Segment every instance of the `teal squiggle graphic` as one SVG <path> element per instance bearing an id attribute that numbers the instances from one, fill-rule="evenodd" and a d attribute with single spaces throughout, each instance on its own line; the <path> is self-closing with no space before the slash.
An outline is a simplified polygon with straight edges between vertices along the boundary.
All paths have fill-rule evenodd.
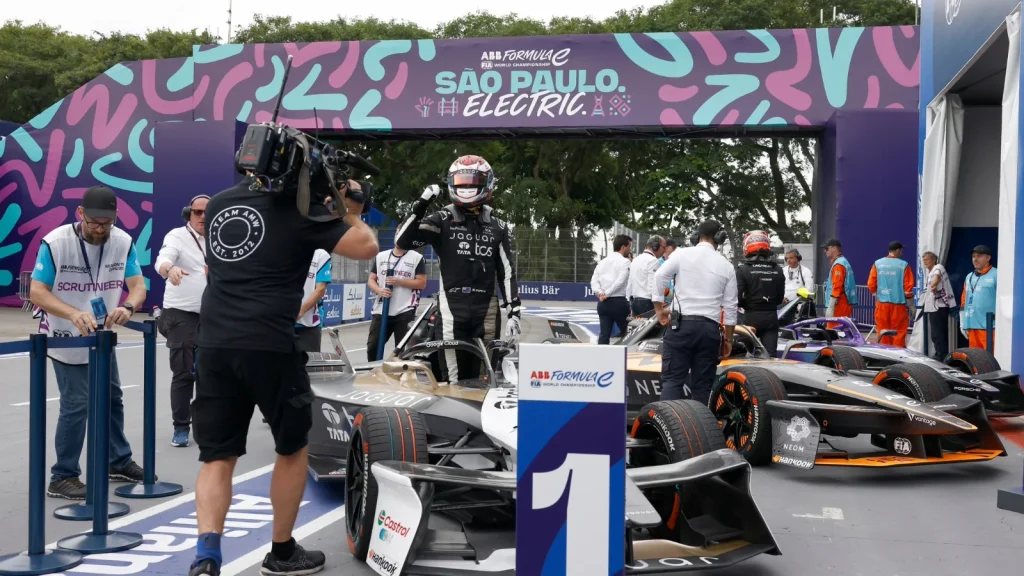
<path id="1" fill-rule="evenodd" d="M 433 39 L 422 39 L 417 41 L 419 56 L 422 61 L 432 61 L 436 55 L 436 48 Z"/>
<path id="2" fill-rule="evenodd" d="M 152 173 L 154 168 L 154 161 L 153 157 L 142 150 L 140 142 L 143 133 L 148 123 L 147 119 L 143 118 L 138 121 L 132 129 L 129 135 L 128 144 L 128 150 L 129 156 L 134 164 L 140 169 L 147 173 Z"/>
<path id="3" fill-rule="evenodd" d="M 75 140 L 73 154 L 65 168 L 65 171 L 68 177 L 75 178 L 80 174 L 84 161 L 84 144 L 83 139 L 79 138 Z"/>
<path id="4" fill-rule="evenodd" d="M 378 81 L 383 79 L 386 72 L 384 67 L 380 62 L 385 58 L 394 55 L 407 53 L 412 49 L 412 42 L 409 40 L 388 40 L 386 41 L 381 41 L 368 48 L 365 53 L 363 62 L 364 66 L 364 71 L 371 80 Z"/>
<path id="5" fill-rule="evenodd" d="M 140 232 L 135 244 L 136 248 L 136 253 L 139 265 L 144 271 L 151 263 L 152 255 L 152 251 L 149 246 L 152 233 L 152 227 L 153 221 L 151 217 Z M 150 279 L 144 276 L 146 289 L 150 290 Z"/>
<path id="6" fill-rule="evenodd" d="M 255 92 L 256 99 L 260 102 L 266 102 L 273 98 L 278 94 L 284 75 L 284 64 L 278 56 L 275 55 L 270 58 L 274 69 L 274 76 L 270 83 L 259 88 Z"/>
<path id="7" fill-rule="evenodd" d="M 0 157 L 2 157 L 5 151 L 6 145 L 6 138 L 0 138 Z"/>
<path id="8" fill-rule="evenodd" d="M 242 106 L 236 118 L 237 121 L 242 122 L 246 122 L 251 112 L 252 106 L 253 105 L 251 100 L 246 100 Z"/>
<path id="9" fill-rule="evenodd" d="M 4 214 L 0 219 L 0 242 L 4 241 L 11 233 L 20 218 L 22 212 L 20 206 L 16 203 L 9 204 Z M 8 257 L 19 253 L 23 251 L 23 247 L 21 243 L 15 243 L 4 246 L 0 246 L 0 259 Z M 13 280 L 13 274 L 6 270 L 0 270 L 0 286 L 7 286 L 12 284 Z"/>
<path id="10" fill-rule="evenodd" d="M 54 117 L 65 100 L 61 99 L 29 121 L 29 123 L 35 130 L 41 130 L 47 127 Z"/>
<path id="11" fill-rule="evenodd" d="M 765 126 L 774 125 L 786 125 L 790 124 L 783 118 L 779 117 L 772 117 L 761 124 Z"/>
<path id="12" fill-rule="evenodd" d="M 172 75 L 168 79 L 166 85 L 168 90 L 173 93 L 192 85 L 194 82 L 194 62 L 192 57 L 187 57 L 181 67 Z"/>
<path id="13" fill-rule="evenodd" d="M 750 64 L 763 64 L 775 61 L 781 55 L 781 49 L 777 40 L 766 30 L 748 30 L 747 32 L 759 40 L 768 49 L 764 52 L 759 53 L 747 52 L 741 52 L 736 54 L 734 58 L 736 62 Z"/>
<path id="14" fill-rule="evenodd" d="M 766 100 L 762 100 L 749 117 L 745 123 L 745 125 L 758 125 L 766 114 L 770 107 L 770 101 Z"/>
<path id="15" fill-rule="evenodd" d="M 693 70 L 693 60 L 692 55 L 683 41 L 676 33 L 647 33 L 646 35 L 660 44 L 671 56 L 673 60 L 666 60 L 650 54 L 639 46 L 631 34 L 626 33 L 614 34 L 616 41 L 627 57 L 634 63 L 650 73 L 669 78 L 683 78 Z"/>
<path id="16" fill-rule="evenodd" d="M 104 72 L 104 74 L 123 86 L 130 86 L 134 80 L 134 72 L 129 68 L 120 63 L 118 63 L 111 67 L 111 68 Z"/>
<path id="17" fill-rule="evenodd" d="M 155 147 L 154 146 L 155 130 L 155 124 L 154 127 L 150 130 L 149 135 L 148 137 L 151 148 Z"/>
<path id="18" fill-rule="evenodd" d="M 91 173 L 95 179 L 109 187 L 122 190 L 146 194 L 153 194 L 153 184 L 150 182 L 144 182 L 125 179 L 104 173 L 103 169 L 109 165 L 122 161 L 122 153 L 116 152 L 100 158 L 92 164 Z"/>
<path id="19" fill-rule="evenodd" d="M 205 50 L 199 50 L 197 46 L 193 52 L 193 56 L 195 64 L 207 64 L 231 58 L 241 53 L 244 49 L 244 45 L 240 44 L 227 44 L 218 46 Z"/>
<path id="20" fill-rule="evenodd" d="M 313 86 L 322 71 L 322 66 L 318 63 L 313 65 L 304 80 L 297 86 L 286 94 L 282 100 L 282 106 L 288 110 L 315 110 L 342 111 L 347 107 L 347 98 L 342 94 L 307 94 L 308 90 Z"/>
<path id="21" fill-rule="evenodd" d="M 368 116 L 381 102 L 381 93 L 375 89 L 371 89 L 363 95 L 363 96 L 357 103 L 350 114 L 349 123 L 352 129 L 379 130 L 390 131 L 392 127 L 390 120 L 385 117 L 377 116 Z"/>
<path id="22" fill-rule="evenodd" d="M 8 136 L 19 143 L 28 158 L 33 162 L 39 162 L 43 156 L 43 151 L 23 127 L 19 127 Z"/>
<path id="23" fill-rule="evenodd" d="M 744 74 L 739 75 L 732 74 L 728 75 L 714 75 L 706 77 L 706 84 L 710 86 L 724 86 L 724 88 L 706 100 L 694 114 L 693 119 L 693 124 L 705 126 L 712 125 L 716 116 L 727 106 L 740 98 L 756 91 L 760 85 L 759 79 L 755 76 Z"/>
<path id="24" fill-rule="evenodd" d="M 827 98 L 831 106 L 836 108 L 843 107 L 846 103 L 848 92 L 848 79 L 851 61 L 856 47 L 865 28 L 843 28 L 833 53 L 828 29 L 816 29 L 817 51 L 819 66 Z"/>

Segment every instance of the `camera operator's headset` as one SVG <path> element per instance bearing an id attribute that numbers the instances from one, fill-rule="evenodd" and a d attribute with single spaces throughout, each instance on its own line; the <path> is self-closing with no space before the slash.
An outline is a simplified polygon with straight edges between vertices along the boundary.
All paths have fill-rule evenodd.
<path id="1" fill-rule="evenodd" d="M 209 200 L 210 199 L 209 195 L 201 194 L 192 198 L 187 206 L 183 207 L 181 213 L 181 217 L 184 222 L 188 223 L 190 220 L 190 216 L 194 202 L 199 199 L 205 199 Z"/>
<path id="2" fill-rule="evenodd" d="M 727 240 L 728 236 L 727 232 L 720 222 L 718 228 L 713 237 L 714 242 L 719 246 L 723 245 L 726 240 Z M 699 242 L 700 237 L 699 232 L 695 231 L 690 235 L 689 239 L 692 246 L 696 246 Z"/>

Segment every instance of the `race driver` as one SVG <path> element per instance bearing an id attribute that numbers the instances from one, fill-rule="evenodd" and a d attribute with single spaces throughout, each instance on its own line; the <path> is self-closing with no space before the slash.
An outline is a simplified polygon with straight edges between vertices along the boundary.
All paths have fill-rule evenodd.
<path id="1" fill-rule="evenodd" d="M 521 305 L 515 271 L 511 260 L 510 235 L 507 225 L 494 215 L 491 203 L 496 181 L 492 167 L 483 157 L 467 154 L 455 160 L 448 170 L 447 183 L 450 204 L 424 217 L 431 202 L 442 193 L 436 184 L 426 188 L 397 232 L 395 243 L 400 249 L 411 250 L 429 243 L 440 259 L 440 279 L 438 291 L 441 336 L 444 340 L 482 338 L 486 341 L 496 339 L 500 325 L 500 315 L 495 294 L 496 277 L 500 284 L 503 306 L 509 308 L 506 326 L 506 338 L 513 346 L 521 334 Z M 480 360 L 469 354 L 447 349 L 439 358 L 441 379 L 449 382 L 479 377 Z"/>
<path id="2" fill-rule="evenodd" d="M 910 318 L 914 311 L 914 275 L 909 263 L 902 259 L 903 245 L 896 240 L 888 245 L 888 256 L 879 259 L 873 264 L 867 283 L 868 289 L 876 296 L 875 317 L 875 326 L 880 335 L 879 343 L 905 347 Z M 881 335 L 885 330 L 893 330 L 897 332 L 895 336 Z"/>
<path id="3" fill-rule="evenodd" d="M 830 262 L 830 269 L 827 275 L 825 290 L 826 318 L 842 317 L 852 318 L 853 306 L 857 305 L 856 284 L 852 267 L 848 260 L 842 255 L 842 244 L 838 239 L 832 238 L 825 245 L 825 253 Z M 830 323 L 829 328 L 836 327 L 840 324 Z"/>
<path id="4" fill-rule="evenodd" d="M 772 358 L 776 357 L 779 331 L 778 308 L 785 298 L 785 277 L 778 262 L 772 257 L 769 235 L 764 231 L 757 230 L 748 232 L 744 235 L 743 242 L 745 261 L 737 265 L 736 272 L 738 299 L 738 306 L 743 309 L 743 323 L 753 328 L 756 334 Z"/>

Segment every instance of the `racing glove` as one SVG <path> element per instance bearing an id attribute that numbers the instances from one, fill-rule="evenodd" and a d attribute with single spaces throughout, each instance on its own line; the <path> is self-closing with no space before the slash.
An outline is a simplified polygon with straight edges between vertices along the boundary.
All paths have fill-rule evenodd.
<path id="1" fill-rule="evenodd" d="M 521 307 L 518 304 L 509 311 L 505 332 L 506 339 L 510 346 L 513 346 L 517 344 L 521 336 Z"/>
<path id="2" fill-rule="evenodd" d="M 965 338 L 969 337 L 967 332 L 964 327 L 965 319 L 965 314 L 962 310 L 959 314 L 959 331 Z"/>

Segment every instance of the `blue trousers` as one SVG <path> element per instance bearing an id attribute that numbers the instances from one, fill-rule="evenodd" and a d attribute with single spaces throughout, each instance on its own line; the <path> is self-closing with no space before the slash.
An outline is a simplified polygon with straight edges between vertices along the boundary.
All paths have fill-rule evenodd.
<path id="1" fill-rule="evenodd" d="M 62 363 L 51 358 L 60 395 L 59 413 L 54 441 L 57 460 L 51 468 L 51 483 L 66 478 L 77 478 L 81 476 L 80 458 L 85 444 L 89 411 L 89 364 L 75 365 Z M 132 462 L 132 452 L 124 432 L 124 405 L 115 352 L 111 356 L 111 399 L 109 445 L 109 464 L 111 468 L 121 468 Z M 99 474 L 108 472 L 100 469 Z"/>

